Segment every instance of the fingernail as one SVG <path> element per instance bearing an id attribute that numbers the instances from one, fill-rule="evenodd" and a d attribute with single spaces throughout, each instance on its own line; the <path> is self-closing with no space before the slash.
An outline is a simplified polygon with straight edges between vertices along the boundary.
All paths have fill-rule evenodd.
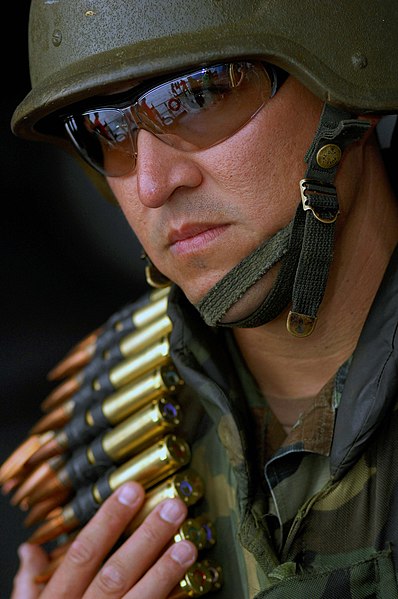
<path id="1" fill-rule="evenodd" d="M 182 566 L 187 566 L 193 563 L 196 557 L 196 554 L 193 547 L 190 543 L 183 541 L 179 541 L 174 544 L 171 550 L 171 558 Z"/>
<path id="2" fill-rule="evenodd" d="M 161 509 L 159 513 L 161 518 L 165 521 L 169 523 L 177 523 L 181 518 L 183 514 L 183 509 L 180 503 L 171 499 L 165 501 L 162 505 Z"/>
<path id="3" fill-rule="evenodd" d="M 129 484 L 122 486 L 118 494 L 118 499 L 121 504 L 129 506 L 133 506 L 138 498 L 138 494 L 135 486 Z"/>

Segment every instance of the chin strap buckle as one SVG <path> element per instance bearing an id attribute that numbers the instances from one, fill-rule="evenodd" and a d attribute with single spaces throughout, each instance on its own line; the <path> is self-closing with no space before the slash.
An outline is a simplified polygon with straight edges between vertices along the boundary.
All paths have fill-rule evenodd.
<path id="1" fill-rule="evenodd" d="M 302 205 L 304 211 L 310 210 L 318 221 L 328 224 L 336 222 L 339 212 L 336 189 L 334 185 L 325 183 L 318 180 L 307 178 L 300 180 L 300 189 Z"/>
<path id="2" fill-rule="evenodd" d="M 288 332 L 294 336 L 302 338 L 311 335 L 314 329 L 316 324 L 317 318 L 296 312 L 290 311 L 287 320 L 286 324 Z"/>

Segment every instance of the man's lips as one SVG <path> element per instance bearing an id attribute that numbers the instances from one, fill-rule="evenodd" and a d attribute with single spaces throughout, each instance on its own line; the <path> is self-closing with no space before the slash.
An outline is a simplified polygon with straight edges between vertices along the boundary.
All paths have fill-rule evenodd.
<path id="1" fill-rule="evenodd" d="M 169 245 L 172 250 L 178 253 L 183 253 L 203 250 L 207 244 L 214 240 L 228 228 L 228 224 L 224 224 L 196 223 L 198 224 L 185 225 L 176 229 L 171 230 L 168 236 Z"/>

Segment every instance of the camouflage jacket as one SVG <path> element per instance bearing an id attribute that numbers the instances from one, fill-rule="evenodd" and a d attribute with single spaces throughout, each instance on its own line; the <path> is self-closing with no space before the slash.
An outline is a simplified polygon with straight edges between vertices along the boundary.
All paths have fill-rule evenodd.
<path id="1" fill-rule="evenodd" d="M 387 271 L 352 359 L 338 374 L 328 417 L 330 441 L 324 446 L 306 442 L 305 436 L 296 436 L 277 450 L 265 465 L 263 476 L 255 465 L 258 459 L 254 435 L 253 402 L 250 398 L 250 377 L 231 355 L 227 332 L 203 325 L 194 308 L 187 303 L 178 290 L 173 290 L 169 303 L 169 314 L 173 323 L 171 342 L 173 361 L 186 383 L 182 399 L 185 434 L 192 445 L 192 465 L 205 479 L 205 497 L 195 510 L 207 514 L 216 524 L 218 542 L 211 551 L 212 557 L 223 566 L 224 586 L 216 595 L 220 599 L 332 599 L 398 598 L 397 575 L 398 563 L 398 486 L 397 345 L 395 340 L 398 318 L 396 303 L 398 284 L 396 252 Z M 325 421 L 321 419 L 317 433 L 322 439 Z"/>

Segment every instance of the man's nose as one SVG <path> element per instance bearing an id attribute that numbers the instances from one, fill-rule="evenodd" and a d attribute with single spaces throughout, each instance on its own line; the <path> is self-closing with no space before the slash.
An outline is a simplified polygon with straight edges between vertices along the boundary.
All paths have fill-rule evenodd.
<path id="1" fill-rule="evenodd" d="M 165 143 L 148 131 L 140 130 L 137 141 L 137 160 L 136 169 L 138 196 L 142 204 L 151 208 L 158 208 L 170 199 L 176 189 L 185 187 L 192 188 L 199 186 L 203 178 L 202 172 L 193 158 L 192 153 L 177 149 Z"/>

